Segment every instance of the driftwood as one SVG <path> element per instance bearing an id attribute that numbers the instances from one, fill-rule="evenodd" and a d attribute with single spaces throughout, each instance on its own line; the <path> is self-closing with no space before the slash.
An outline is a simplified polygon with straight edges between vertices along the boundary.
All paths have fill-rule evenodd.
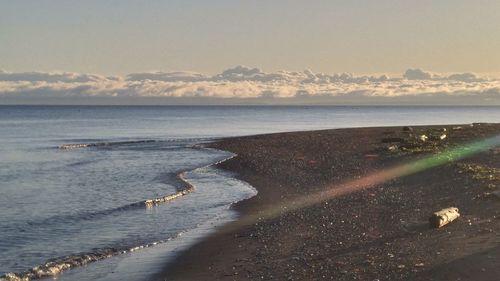
<path id="1" fill-rule="evenodd" d="M 459 209 L 455 207 L 449 207 L 451 208 L 446 208 L 436 212 L 432 214 L 432 215 L 429 219 L 430 226 L 434 228 L 439 228 L 455 220 L 456 219 L 460 216 Z"/>

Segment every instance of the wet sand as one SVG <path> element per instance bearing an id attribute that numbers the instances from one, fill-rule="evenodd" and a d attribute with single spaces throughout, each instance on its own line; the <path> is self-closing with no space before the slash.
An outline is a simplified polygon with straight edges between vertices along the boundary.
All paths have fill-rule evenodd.
<path id="1" fill-rule="evenodd" d="M 240 178 L 257 188 L 259 195 L 233 205 L 241 215 L 240 220 L 222 227 L 214 234 L 184 252 L 158 276 L 158 280 L 455 280 L 496 280 L 500 274 L 500 201 L 494 194 L 500 187 L 500 146 L 491 147 L 469 157 L 435 166 L 412 173 L 383 173 L 389 169 L 472 142 L 500 135 L 500 124 L 475 124 L 471 125 L 365 128 L 283 133 L 223 139 L 209 146 L 235 152 L 238 156 L 219 165 L 222 169 L 237 172 Z M 439 229 L 429 228 L 428 218 L 435 211 L 451 206 L 460 208 L 461 218 Z M 425 141 L 418 140 L 424 134 L 431 138 Z"/>

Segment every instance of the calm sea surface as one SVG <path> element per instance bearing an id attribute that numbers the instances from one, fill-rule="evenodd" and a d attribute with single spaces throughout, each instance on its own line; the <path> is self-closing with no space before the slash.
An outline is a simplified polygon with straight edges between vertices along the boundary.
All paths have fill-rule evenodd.
<path id="1" fill-rule="evenodd" d="M 477 122 L 500 122 L 500 107 L 254 107 L 250 106 L 200 107 L 147 107 L 19 106 L 0 106 L 0 275 L 9 272 L 22 272 L 51 260 L 58 261 L 66 257 L 78 257 L 86 253 L 125 253 L 61 274 L 60 280 L 143 280 L 160 267 L 175 251 L 185 247 L 218 225 L 236 217 L 228 208 L 231 203 L 253 196 L 256 192 L 251 186 L 235 179 L 229 174 L 213 168 L 210 164 L 233 156 L 227 152 L 192 148 L 194 144 L 208 141 L 218 137 L 256 134 L 274 132 L 349 127 L 430 124 L 453 124 Z M 174 176 L 181 171 L 190 171 L 185 178 L 196 187 L 196 191 L 174 201 L 151 208 L 136 206 L 138 202 L 176 192 L 181 185 Z M 60 144 L 76 144 L 100 143 L 99 146 L 66 150 L 59 149 Z M 142 246 L 152 246 L 145 249 L 135 249 Z"/>

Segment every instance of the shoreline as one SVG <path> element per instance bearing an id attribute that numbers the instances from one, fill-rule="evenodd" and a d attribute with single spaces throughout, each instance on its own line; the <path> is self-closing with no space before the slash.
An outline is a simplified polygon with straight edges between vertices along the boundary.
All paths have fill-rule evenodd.
<path id="1" fill-rule="evenodd" d="M 80 268 L 111 258 L 134 252 L 138 250 L 150 248 L 165 243 L 171 242 L 174 238 L 168 238 L 163 240 L 155 241 L 144 244 L 119 248 L 111 248 L 97 249 L 93 252 L 84 252 L 66 256 L 53 258 L 31 268 L 21 272 L 8 272 L 0 276 L 0 280 L 36 280 L 54 278 L 58 278 L 63 274 L 74 269 Z M 210 167 L 214 167 L 235 157 L 235 155 L 230 155 L 223 159 L 217 160 L 212 163 L 187 170 L 182 170 L 175 173 L 175 179 L 178 183 L 177 192 L 156 198 L 139 201 L 119 208 L 119 209 L 128 208 L 141 208 L 150 209 L 162 204 L 167 204 L 196 190 L 196 186 L 186 178 L 186 174 L 193 173 L 197 170 Z M 73 149 L 85 149 L 94 147 L 99 145 L 89 144 L 63 144 L 57 148 L 62 150 Z M 212 232 L 210 228 L 202 227 L 201 231 L 206 233 L 203 235 L 197 234 L 198 236 L 203 237 Z M 119 144 L 126 143 L 141 143 L 145 141 L 134 141 L 130 142 L 119 142 Z M 181 245 L 185 244 L 189 247 L 193 243 L 177 242 Z M 196 228 L 187 230 L 184 232 L 196 232 Z M 201 149 L 216 150 L 212 148 L 201 148 Z M 229 152 L 219 150 L 223 154 Z M 193 149 L 200 149 L 199 147 L 193 147 Z M 221 215 L 222 218 L 228 215 Z M 182 235 L 183 231 L 177 235 Z"/>
<path id="2" fill-rule="evenodd" d="M 235 280 L 274 279 L 283 280 L 326 279 L 343 280 L 362 279 L 432 279 L 460 272 L 453 262 L 486 251 L 495 252 L 496 234 L 500 232 L 500 222 L 496 218 L 498 212 L 487 213 L 487 207 L 497 206 L 494 200 L 471 200 L 471 193 L 483 194 L 483 188 L 473 189 L 470 185 L 483 185 L 471 179 L 470 174 L 458 172 L 455 163 L 449 163 L 413 174 L 390 178 L 366 189 L 356 190 L 302 206 L 296 199 L 321 192 L 325 187 L 357 178 L 364 179 L 368 174 L 456 146 L 500 133 L 500 124 L 414 126 L 410 129 L 420 132 L 447 129 L 448 138 L 430 146 L 414 147 L 392 153 L 383 139 L 400 138 L 404 127 L 386 127 L 341 129 L 280 133 L 222 139 L 207 146 L 236 153 L 237 157 L 216 166 L 237 173 L 238 178 L 258 189 L 257 196 L 236 203 L 233 207 L 240 215 L 240 220 L 220 227 L 218 231 L 182 253 L 157 276 L 157 280 Z M 465 215 L 452 225 L 437 230 L 429 229 L 426 221 L 430 212 L 453 203 L 459 204 Z M 471 161 L 496 166 L 497 153 L 487 150 L 458 161 Z M 475 276 L 480 281 L 499 273 L 490 267 L 491 271 L 478 272 Z M 279 205 L 282 210 L 274 210 L 273 217 L 266 213 L 273 205 Z M 491 231 L 488 235 L 481 233 L 486 224 Z M 451 189 L 451 185 L 464 193 L 459 195 Z M 482 239 L 487 242 L 473 244 L 474 240 Z M 469 262 L 469 269 L 479 265 Z M 412 197 L 417 190 L 419 198 Z M 463 234 L 473 237 L 464 239 Z"/>

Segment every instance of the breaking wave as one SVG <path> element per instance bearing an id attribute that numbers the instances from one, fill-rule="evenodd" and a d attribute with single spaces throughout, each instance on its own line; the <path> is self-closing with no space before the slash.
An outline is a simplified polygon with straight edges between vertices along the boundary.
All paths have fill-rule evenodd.
<path id="1" fill-rule="evenodd" d="M 100 147 L 118 145 L 136 144 L 149 143 L 157 142 L 157 140 L 140 140 L 138 141 L 129 141 L 109 142 L 104 142 L 86 143 L 82 143 L 64 144 L 59 146 L 58 148 L 61 149 L 75 149 L 79 148 L 96 147 Z"/>
<path id="2" fill-rule="evenodd" d="M 123 145 L 129 145 L 151 143 L 170 143 L 183 142 L 181 143 L 190 142 L 201 142 L 210 141 L 214 139 L 208 138 L 187 138 L 185 139 L 169 139 L 165 140 L 147 139 L 143 140 L 121 141 L 111 141 L 93 142 L 85 143 L 87 142 L 77 143 L 73 143 L 63 144 L 57 147 L 58 149 L 67 150 L 83 148 L 87 148 L 96 147 L 100 148 L 107 147 L 111 147 Z"/>
<path id="3" fill-rule="evenodd" d="M 121 254 L 133 252 L 137 250 L 149 247 L 169 241 L 173 238 L 171 238 L 134 246 L 113 248 L 113 247 L 97 249 L 90 252 L 86 252 L 74 254 L 52 259 L 23 272 L 13 273 L 15 272 L 9 272 L 0 277 L 0 281 L 27 281 L 31 280 L 57 276 L 62 272 Z M 98 217 L 137 208 L 150 208 L 161 204 L 170 202 L 194 191 L 196 187 L 184 178 L 186 171 L 176 174 L 176 179 L 183 183 L 183 187 L 176 192 L 165 196 L 149 199 L 116 208 L 90 213 L 86 213 L 55 218 L 53 217 L 49 220 L 56 221 L 71 219 L 78 219 L 89 220 Z M 107 143 L 93 143 L 86 146 L 77 144 L 73 145 L 66 145 L 64 149 L 68 149 L 86 147 L 112 145 L 116 144 L 118 145 L 134 143 L 138 143 L 153 142 L 153 140 L 148 140 L 144 141 L 119 142 Z M 222 160 L 197 168 L 192 171 L 209 167 L 228 160 L 236 156 L 233 155 Z M 45 224 L 41 221 L 29 222 L 30 225 L 39 224 Z"/>

